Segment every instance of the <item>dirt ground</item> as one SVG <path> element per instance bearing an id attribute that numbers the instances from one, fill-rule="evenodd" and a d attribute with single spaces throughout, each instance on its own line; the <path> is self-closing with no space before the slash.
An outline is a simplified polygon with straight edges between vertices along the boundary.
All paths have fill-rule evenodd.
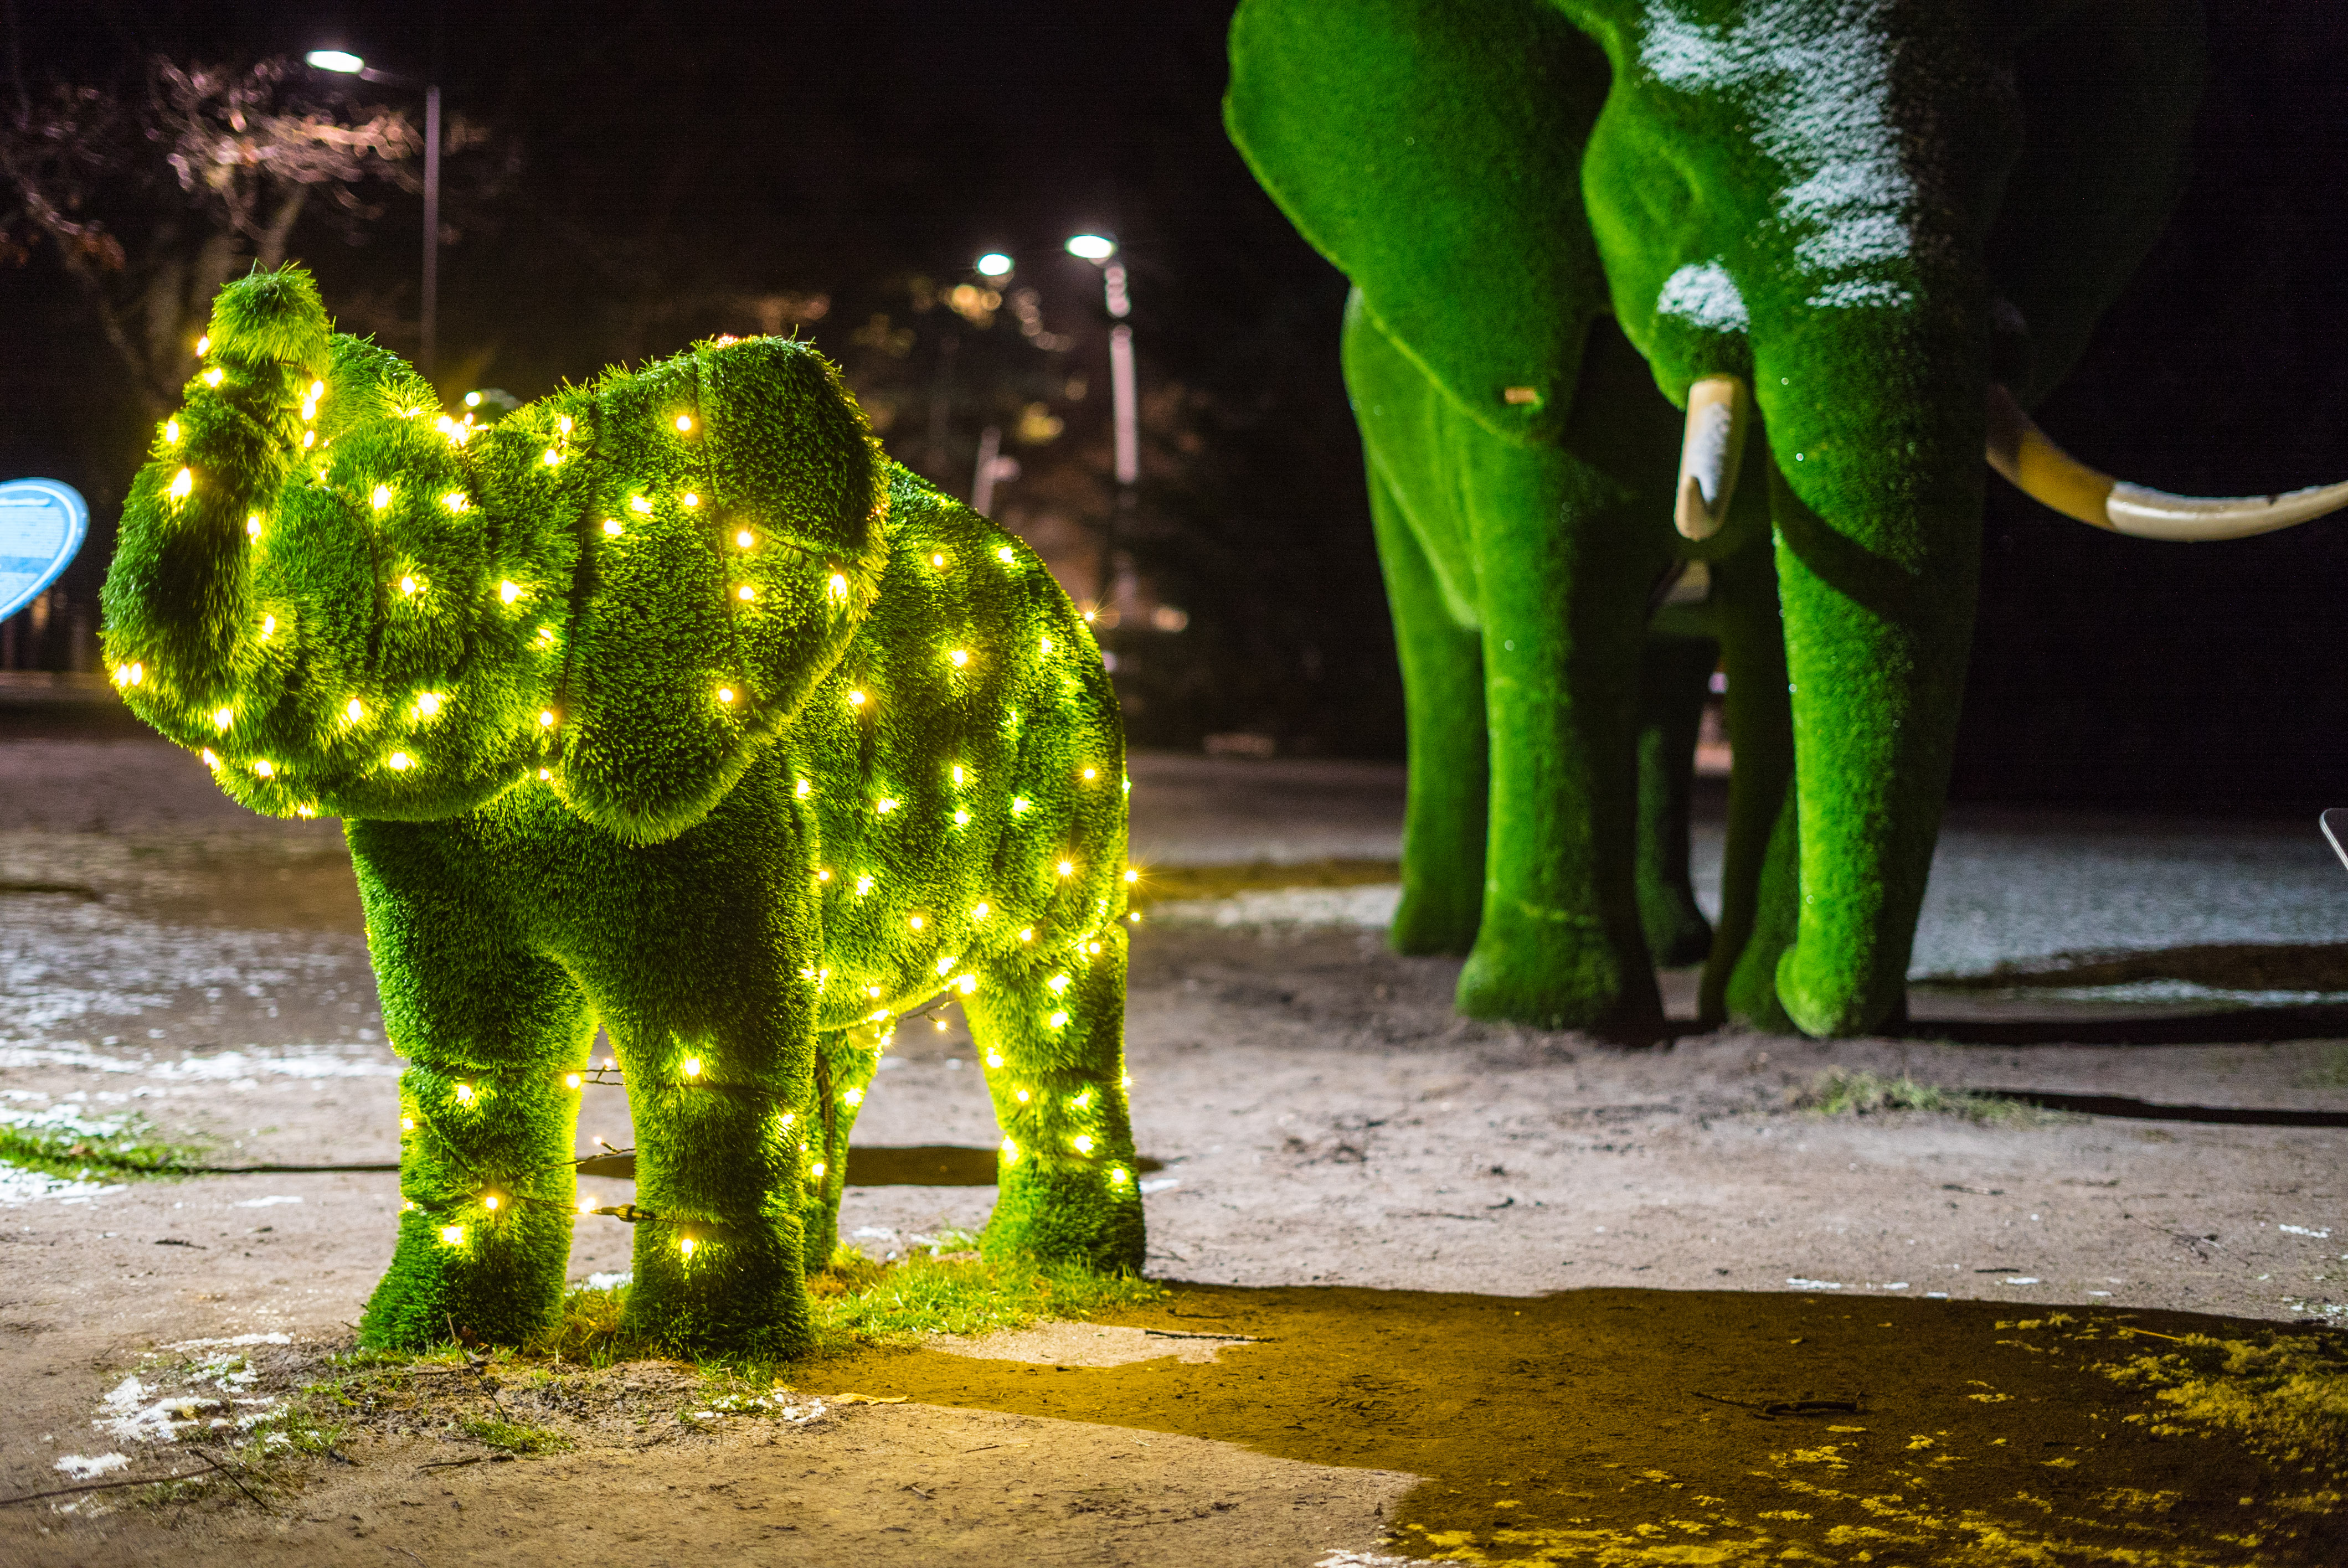
<path id="1" fill-rule="evenodd" d="M 1135 946 L 1128 1031 L 1156 1276 L 1182 1283 L 1169 1301 L 1099 1327 L 811 1368 L 788 1406 L 700 1419 L 684 1372 L 638 1364 L 640 1425 L 580 1424 L 570 1452 L 502 1463 L 422 1427 L 364 1429 L 292 1491 L 152 1505 L 101 1491 L 0 1509 L 0 1565 L 177 1561 L 663 1563 L 713 1552 L 751 1562 L 1340 1563 L 1437 1553 L 1658 1562 L 1700 1543 L 1719 1560 L 2006 1561 L 2026 1549 L 2085 1562 L 2123 1548 L 2146 1562 L 2336 1561 L 2336 1482 L 2189 1424 L 2166 1435 L 2139 1358 L 2187 1334 L 2305 1348 L 2348 1307 L 2339 1143 L 2348 1130 L 2348 1016 L 2318 997 L 2260 1009 L 1978 989 L 1921 991 L 1906 1038 L 1819 1043 L 1721 1031 L 1642 1051 L 1452 1017 L 1453 961 L 1395 958 L 1371 928 L 1324 919 L 1231 924 L 1200 905 L 1144 925 Z M 218 797 L 198 764 L 153 741 L 53 728 L 0 738 L 0 1113 L 103 1120 L 136 1112 L 227 1163 L 366 1163 L 396 1157 L 396 1060 L 383 1041 L 347 862 L 333 825 L 263 824 Z M 0 1173 L 0 1496 L 69 1485 L 60 1461 L 125 1454 L 124 1480 L 195 1468 L 196 1442 L 126 1439 L 109 1396 L 204 1385 L 223 1412 L 298 1384 L 348 1332 L 388 1252 L 396 1184 L 390 1174 L 269 1173 L 114 1185 Z M 1134 764 L 1137 859 L 1164 866 L 1392 858 L 1400 785 L 1392 769 L 1141 758 Z M 989 1149 L 998 1139 L 962 1030 L 902 1030 L 857 1131 L 860 1143 Z M 1919 1112 L 1828 1117 L 1794 1103 L 1833 1069 L 1971 1089 L 2136 1098 L 2170 1114 L 1973 1118 Z M 854 1186 L 841 1233 L 876 1256 L 985 1215 L 985 1185 Z M 626 1226 L 582 1225 L 574 1277 L 627 1269 Z M 589 1100 L 580 1147 L 629 1142 L 618 1091 Z M 1692 1016 L 1693 977 L 1670 975 L 1666 995 Z"/>

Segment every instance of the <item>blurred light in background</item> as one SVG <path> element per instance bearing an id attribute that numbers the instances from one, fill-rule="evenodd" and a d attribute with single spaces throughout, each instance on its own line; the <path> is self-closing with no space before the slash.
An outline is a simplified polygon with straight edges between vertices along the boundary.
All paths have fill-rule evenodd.
<path id="1" fill-rule="evenodd" d="M 997 278 L 1008 275 L 1013 270 L 1014 263 L 1011 258 L 1000 252 L 991 252 L 978 258 L 975 268 L 982 275 L 991 278 Z"/>

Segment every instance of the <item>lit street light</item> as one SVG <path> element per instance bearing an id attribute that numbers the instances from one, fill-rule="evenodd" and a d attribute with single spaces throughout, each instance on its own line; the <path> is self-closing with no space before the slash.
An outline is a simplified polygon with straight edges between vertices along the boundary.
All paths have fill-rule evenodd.
<path id="1" fill-rule="evenodd" d="M 341 50 L 323 49 L 307 53 L 306 62 L 314 68 L 334 73 L 357 76 L 362 80 L 423 88 L 425 97 L 424 235 L 419 366 L 427 380 L 433 375 L 437 355 L 437 309 L 441 98 L 439 85 L 368 67 L 362 57 Z"/>
<path id="2" fill-rule="evenodd" d="M 1116 257 L 1117 249 L 1114 241 L 1097 234 L 1078 234 L 1065 242 L 1067 252 L 1101 267 L 1107 313 L 1117 322 L 1110 333 L 1109 350 L 1114 437 L 1114 477 L 1118 488 L 1116 515 L 1104 533 L 1097 599 L 1104 609 L 1114 589 L 1114 540 L 1117 517 L 1135 511 L 1138 471 L 1138 445 L 1136 376 L 1131 329 L 1124 321 L 1130 310 L 1127 269 Z"/>
<path id="3" fill-rule="evenodd" d="M 981 275 L 990 278 L 999 278 L 1006 276 L 1013 271 L 1014 263 L 1010 257 L 999 252 L 990 252 L 978 258 L 974 267 Z"/>

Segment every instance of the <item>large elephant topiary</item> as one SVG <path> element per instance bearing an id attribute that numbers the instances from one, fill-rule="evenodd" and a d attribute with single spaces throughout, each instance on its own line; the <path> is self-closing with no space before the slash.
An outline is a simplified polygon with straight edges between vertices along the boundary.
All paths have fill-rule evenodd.
<path id="1" fill-rule="evenodd" d="M 1702 988 L 1704 1015 L 1835 1035 L 1874 1029 L 1897 1014 L 1946 788 L 1978 579 L 1984 457 L 2035 497 L 2095 526 L 2171 539 L 2240 538 L 2348 504 L 2348 487 L 2236 501 L 2173 497 L 2098 476 L 2053 448 L 2023 415 L 2065 373 L 2167 217 L 2199 82 L 2200 20 L 2197 0 L 1245 0 L 1232 26 L 1229 129 L 1269 192 L 1354 284 L 1344 348 L 1406 679 L 1412 780 L 1396 943 L 1407 951 L 1469 953 L 1458 993 L 1463 1011 L 1648 1039 L 1662 1024 L 1645 936 L 1686 927 L 1684 866 L 1671 856 L 1672 764 L 1707 637 L 1725 661 L 1735 758 L 1721 919 Z"/>
<path id="2" fill-rule="evenodd" d="M 588 1048 L 600 1020 L 615 1042 L 639 1138 L 633 1327 L 683 1349 L 775 1355 L 806 1343 L 805 1278 L 833 1249 L 849 1133 L 894 1018 L 942 994 L 961 1002 L 979 1043 L 1004 1139 L 987 1248 L 1138 1267 L 1144 1238 L 1122 1067 L 1126 792 L 1117 706 L 1084 620 L 1027 548 L 883 458 L 833 369 L 809 345 L 771 338 L 718 343 L 546 398 L 484 428 L 439 415 L 433 390 L 392 354 L 331 330 L 310 279 L 291 267 L 232 282 L 217 301 L 200 373 L 132 487 L 105 594 L 107 657 L 131 707 L 209 763 L 227 793 L 262 813 L 345 818 L 390 1039 L 412 1062 L 402 1078 L 404 1206 L 395 1255 L 361 1325 L 368 1343 L 416 1346 L 458 1333 L 510 1344 L 546 1326 L 560 1306 L 574 1214 L 573 1134 Z"/>

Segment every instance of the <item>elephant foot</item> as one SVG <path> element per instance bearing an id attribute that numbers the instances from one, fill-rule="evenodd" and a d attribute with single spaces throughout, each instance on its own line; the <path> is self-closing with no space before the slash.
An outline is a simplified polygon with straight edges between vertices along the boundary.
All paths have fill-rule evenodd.
<path id="1" fill-rule="evenodd" d="M 634 1275 L 626 1307 L 625 1327 L 632 1336 L 685 1356 L 719 1356 L 777 1359 L 803 1352 L 812 1341 L 809 1303 L 803 1272 L 801 1221 L 794 1215 L 729 1224 L 670 1221 L 638 1226 L 634 1249 Z"/>
<path id="2" fill-rule="evenodd" d="M 1776 968 L 1776 990 L 1791 1022 L 1806 1034 L 1822 1039 L 1875 1034 L 1905 1020 L 1905 979 L 1896 977 L 1887 983 L 1876 980 L 1857 965 L 1838 966 L 1814 958 L 1811 950 L 1797 944 L 1781 954 Z"/>
<path id="3" fill-rule="evenodd" d="M 1400 901 L 1389 931 L 1389 944 L 1395 952 L 1406 956 L 1457 956 L 1468 953 L 1474 946 L 1480 918 L 1480 888 L 1464 897 L 1427 887 L 1406 875 Z"/>
<path id="4" fill-rule="evenodd" d="M 1704 962 L 1710 956 L 1714 935 L 1712 927 L 1696 907 L 1692 894 L 1684 888 L 1670 887 L 1649 891 L 1641 897 L 1642 927 L 1655 965 L 1664 968 L 1683 968 Z"/>
<path id="5" fill-rule="evenodd" d="M 981 1249 L 989 1259 L 1025 1255 L 1048 1261 L 1076 1262 L 1101 1272 L 1140 1271 L 1145 1251 L 1142 1202 L 1129 1156 L 1112 1166 L 1089 1163 L 1046 1167 L 1032 1156 L 1003 1170 L 997 1202 L 983 1234 Z M 1128 1173 L 1123 1180 L 1111 1180 L 1111 1169 Z"/>
<path id="6" fill-rule="evenodd" d="M 1545 927 L 1518 932 L 1513 942 L 1494 932 L 1488 923 L 1460 976 L 1456 999 L 1458 1011 L 1470 1018 L 1520 1022 L 1545 1029 L 1581 1030 L 1622 1044 L 1651 1044 L 1665 1035 L 1661 999 L 1653 971 L 1643 961 L 1632 963 L 1593 935 L 1576 941 L 1577 933 L 1562 927 Z"/>
<path id="7" fill-rule="evenodd" d="M 370 1348 L 421 1350 L 452 1341 L 520 1347 L 553 1327 L 560 1318 L 570 1251 L 572 1218 L 567 1212 L 520 1206 L 499 1214 L 470 1208 L 461 1215 L 413 1209 L 402 1213 L 393 1259 L 363 1311 L 359 1342 Z"/>

